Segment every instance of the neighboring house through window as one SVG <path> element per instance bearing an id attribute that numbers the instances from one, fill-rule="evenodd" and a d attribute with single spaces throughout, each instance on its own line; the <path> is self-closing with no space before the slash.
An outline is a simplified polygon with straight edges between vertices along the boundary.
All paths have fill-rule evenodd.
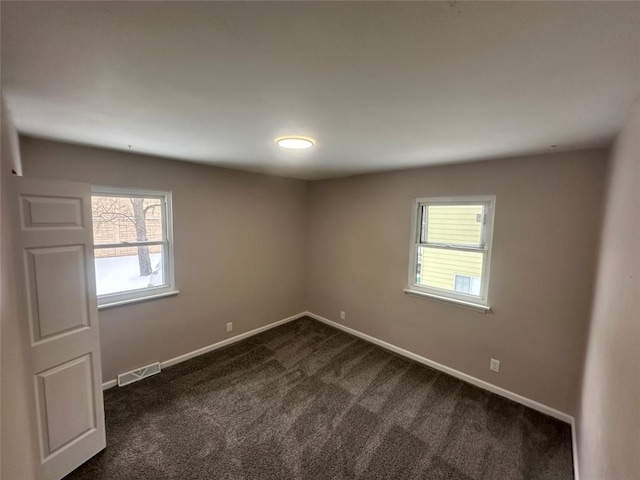
<path id="1" fill-rule="evenodd" d="M 96 277 L 96 286 L 99 306 L 122 303 L 171 293 L 175 291 L 173 271 L 173 255 L 171 205 L 171 192 L 165 192 L 99 187 L 94 187 L 92 191 L 92 212 Z"/>
<path id="2" fill-rule="evenodd" d="M 456 274 L 454 274 L 454 290 L 458 292 L 469 293 L 475 295 L 480 295 L 480 290 L 481 280 L 479 277 Z"/>
<path id="3" fill-rule="evenodd" d="M 487 306 L 489 273 L 495 197 L 488 196 L 440 198 L 421 198 L 414 201 L 413 230 L 408 291 L 442 299 Z"/>

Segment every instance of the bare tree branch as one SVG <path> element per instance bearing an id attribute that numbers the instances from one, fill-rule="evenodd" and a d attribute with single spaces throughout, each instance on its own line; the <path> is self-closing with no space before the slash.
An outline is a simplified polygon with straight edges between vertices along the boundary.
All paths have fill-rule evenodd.
<path id="1" fill-rule="evenodd" d="M 157 207 L 159 207 L 162 205 L 159 203 L 155 204 L 148 205 L 148 206 L 144 208 L 144 213 L 146 214 L 149 209 L 153 210 L 154 209 Z"/>

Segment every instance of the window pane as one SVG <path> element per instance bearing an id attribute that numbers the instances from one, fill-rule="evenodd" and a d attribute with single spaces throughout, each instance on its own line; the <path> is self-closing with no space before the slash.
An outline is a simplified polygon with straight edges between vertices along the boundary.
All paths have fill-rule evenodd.
<path id="1" fill-rule="evenodd" d="M 420 228 L 419 243 L 427 243 L 427 222 L 426 222 L 428 215 L 428 207 L 425 205 L 421 205 L 419 212 L 419 219 Z"/>
<path id="2" fill-rule="evenodd" d="M 480 295 L 480 278 L 471 276 L 463 275 L 456 274 L 454 282 L 454 291 L 462 293 L 469 293 L 473 295 Z"/>
<path id="3" fill-rule="evenodd" d="M 428 233 L 426 242 L 435 243 L 468 246 L 482 246 L 482 222 L 484 210 L 484 205 L 428 205 L 427 225 Z"/>
<path id="4" fill-rule="evenodd" d="M 460 292 L 466 293 L 470 293 L 471 289 L 471 277 L 462 275 L 455 275 L 455 282 L 454 290 Z"/>
<path id="5" fill-rule="evenodd" d="M 161 199 L 152 197 L 146 198 L 99 196 L 92 196 L 92 210 L 94 239 L 95 245 L 114 243 L 148 241 L 159 241 L 164 240 L 164 233 L 162 216 L 163 212 Z"/>
<path id="6" fill-rule="evenodd" d="M 164 246 L 154 245 L 147 247 L 103 248 L 95 248 L 95 259 L 97 295 L 101 295 L 149 288 L 159 286 L 166 285 L 164 262 Z"/>
<path id="7" fill-rule="evenodd" d="M 480 295 L 481 282 L 484 254 L 480 252 L 472 252 L 460 251 L 431 247 L 418 247 L 416 282 L 419 285 L 451 291 L 457 291 L 463 293 L 469 293 L 473 295 Z"/>

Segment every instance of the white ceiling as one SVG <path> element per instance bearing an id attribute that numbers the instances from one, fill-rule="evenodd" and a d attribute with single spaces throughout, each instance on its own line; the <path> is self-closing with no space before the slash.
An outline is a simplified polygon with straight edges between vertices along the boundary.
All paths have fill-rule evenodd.
<path id="1" fill-rule="evenodd" d="M 600 2 L 448 2 L 444 3 L 276 2 L 199 3 L 183 2 L 1 2 L 2 89 L 21 134 L 124 150 L 198 162 L 309 179 L 426 165 L 546 152 L 555 144 L 558 151 L 608 145 L 625 120 L 633 101 L 640 96 L 640 3 Z M 273 138 L 292 133 L 315 137 L 318 145 L 307 151 L 285 151 L 275 145 Z"/>

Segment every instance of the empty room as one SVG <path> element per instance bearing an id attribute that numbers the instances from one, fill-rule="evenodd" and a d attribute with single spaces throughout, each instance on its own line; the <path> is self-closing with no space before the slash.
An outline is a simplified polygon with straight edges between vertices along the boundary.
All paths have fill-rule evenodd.
<path id="1" fill-rule="evenodd" d="M 0 242 L 0 479 L 5 480 L 343 480 L 640 480 L 640 2 L 168 1 L 4 1 L 0 2 L 1 91 Z"/>

